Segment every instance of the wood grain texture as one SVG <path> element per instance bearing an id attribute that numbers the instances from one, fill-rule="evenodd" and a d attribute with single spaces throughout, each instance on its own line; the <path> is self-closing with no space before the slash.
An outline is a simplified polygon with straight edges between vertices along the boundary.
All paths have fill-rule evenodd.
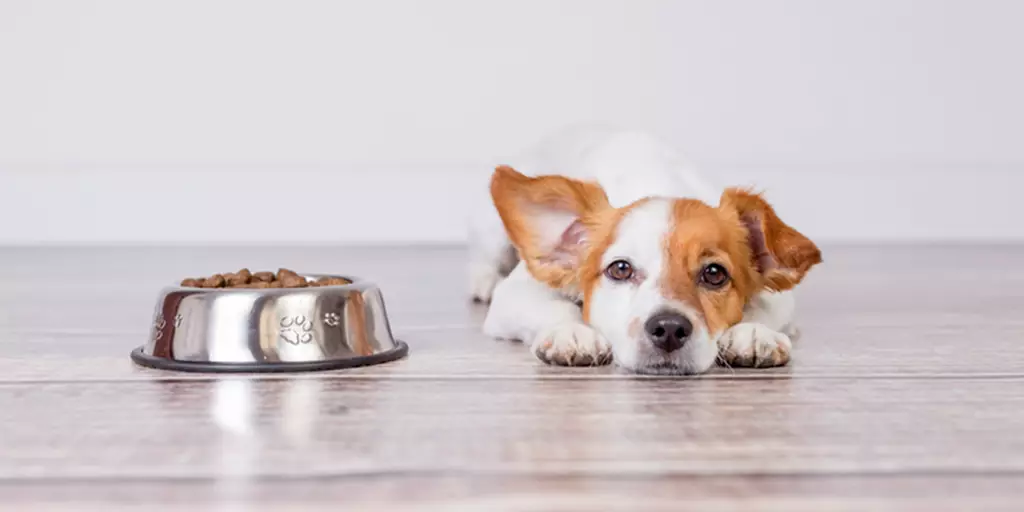
<path id="1" fill-rule="evenodd" d="M 901 472 L 920 473 L 1024 471 L 1024 388 L 1024 379 L 946 381 L 944 386 L 923 386 L 921 380 L 672 380 L 613 380 L 605 379 L 460 381 L 357 379 L 255 381 L 246 379 L 100 383 L 8 384 L 0 392 L 0 437 L 7 443 L 0 477 L 84 478 L 100 474 L 119 479 L 239 476 L 337 476 L 390 473 L 431 475 L 435 472 L 566 475 L 684 475 Z M 76 457 L 56 463 L 38 456 L 54 446 L 75 447 Z"/>
<path id="2" fill-rule="evenodd" d="M 307 476 L 296 479 L 239 479 L 112 482 L 108 480 L 80 480 L 20 483 L 0 488 L 0 510 L 118 510 L 187 511 L 201 509 L 269 511 L 288 510 L 336 511 L 343 510 L 459 512 L 498 511 L 634 512 L 639 510 L 665 512 L 692 511 L 762 511 L 799 512 L 916 510 L 961 512 L 966 510 L 1017 511 L 1024 493 L 1018 478 L 996 475 L 974 476 L 849 475 L 840 477 L 816 475 L 772 476 L 649 477 L 461 475 L 414 476 L 395 474 L 342 479 Z"/>
<path id="3" fill-rule="evenodd" d="M 0 249 L 0 508 L 108 509 L 141 504 L 153 510 L 222 506 L 256 510 L 348 506 L 373 510 L 729 510 L 943 510 L 1024 508 L 1024 275 L 1024 247 L 917 247 L 825 248 L 825 262 L 798 292 L 802 332 L 790 366 L 769 370 L 720 370 L 699 378 L 640 378 L 609 368 L 564 369 L 541 365 L 518 343 L 489 340 L 478 332 L 485 308 L 468 303 L 463 292 L 463 251 L 453 248 L 69 248 Z M 408 359 L 374 367 L 305 375 L 227 376 L 170 373 L 134 367 L 126 354 L 144 340 L 156 291 L 181 277 L 243 267 L 350 273 L 372 278 L 382 285 L 396 333 L 412 347 Z"/>

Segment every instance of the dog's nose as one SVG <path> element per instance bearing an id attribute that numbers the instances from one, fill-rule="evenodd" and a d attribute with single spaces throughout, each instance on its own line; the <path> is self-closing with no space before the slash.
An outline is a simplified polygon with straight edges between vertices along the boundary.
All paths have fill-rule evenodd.
<path id="1" fill-rule="evenodd" d="M 692 322 L 681 314 L 669 312 L 656 314 L 648 319 L 644 326 L 648 337 L 655 346 L 667 352 L 671 352 L 683 347 L 693 330 Z"/>

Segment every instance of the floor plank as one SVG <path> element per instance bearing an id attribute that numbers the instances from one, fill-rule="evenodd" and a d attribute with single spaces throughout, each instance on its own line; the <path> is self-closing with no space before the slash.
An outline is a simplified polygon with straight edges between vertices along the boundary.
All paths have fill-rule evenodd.
<path id="1" fill-rule="evenodd" d="M 615 477 L 443 475 L 429 476 L 392 475 L 386 477 L 274 479 L 270 480 L 217 480 L 134 481 L 112 484 L 104 480 L 19 483 L 15 485 L 0 485 L 0 510 L 90 510 L 129 510 L 170 511 L 210 508 L 259 511 L 290 510 L 330 511 L 343 510 L 468 512 L 560 512 L 712 511 L 766 511 L 799 512 L 919 510 L 928 512 L 978 510 L 1018 511 L 1024 494 L 1021 477 L 992 475 L 978 476 L 741 476 L 620 478 Z"/>
<path id="2" fill-rule="evenodd" d="M 241 378 L 200 381 L 5 384 L 0 389 L 0 437 L 7 446 L 0 464 L 0 479 L 109 477 L 117 479 L 288 475 L 432 474 L 445 471 L 514 474 L 659 476 L 664 475 L 1008 472 L 1024 474 L 1024 378 L 1001 379 L 923 380 L 695 379 L 608 380 L 604 379 L 467 381 L 364 379 L 255 381 Z M 56 447 L 72 448 L 73 457 L 65 457 Z"/>

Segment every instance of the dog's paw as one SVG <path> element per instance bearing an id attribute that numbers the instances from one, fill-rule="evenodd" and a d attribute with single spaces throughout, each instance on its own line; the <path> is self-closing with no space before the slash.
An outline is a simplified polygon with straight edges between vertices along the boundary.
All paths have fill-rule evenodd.
<path id="1" fill-rule="evenodd" d="M 531 347 L 532 352 L 540 359 L 549 364 L 568 366 L 591 366 L 604 365 L 610 363 L 612 359 L 612 347 L 601 334 L 592 328 L 582 323 L 565 323 L 543 331 L 535 339 Z"/>
<path id="2" fill-rule="evenodd" d="M 737 367 L 743 367 L 764 368 L 784 365 L 790 360 L 791 340 L 787 335 L 772 329 L 760 323 L 740 323 L 729 329 L 719 340 L 720 357 L 726 364 Z"/>
<path id="3" fill-rule="evenodd" d="M 482 303 L 490 303 L 496 285 L 504 278 L 498 270 L 488 266 L 480 265 L 471 267 L 469 278 L 469 291 L 471 299 L 475 302 Z"/>

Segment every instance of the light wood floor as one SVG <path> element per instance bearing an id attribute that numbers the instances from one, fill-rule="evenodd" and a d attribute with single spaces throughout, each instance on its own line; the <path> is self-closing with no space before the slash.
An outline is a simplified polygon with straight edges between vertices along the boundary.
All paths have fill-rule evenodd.
<path id="1" fill-rule="evenodd" d="M 304 247 L 263 249 L 140 248 L 2 249 L 0 259 L 0 507 L 16 510 L 52 508 L 114 510 L 120 508 L 278 510 L 299 506 L 321 510 L 762 510 L 1024 510 L 1024 247 L 919 247 L 825 248 L 825 264 L 813 272 L 798 296 L 802 333 L 790 367 L 757 371 L 719 371 L 697 379 L 637 378 L 608 369 L 565 369 L 542 366 L 519 344 L 489 340 L 478 332 L 484 309 L 466 302 L 462 250 L 451 248 L 357 249 Z M 180 278 L 242 267 L 349 273 L 376 279 L 384 289 L 396 333 L 412 347 L 407 360 L 343 372 L 257 378 L 168 373 L 134 367 L 127 354 L 146 338 L 157 289 Z"/>

